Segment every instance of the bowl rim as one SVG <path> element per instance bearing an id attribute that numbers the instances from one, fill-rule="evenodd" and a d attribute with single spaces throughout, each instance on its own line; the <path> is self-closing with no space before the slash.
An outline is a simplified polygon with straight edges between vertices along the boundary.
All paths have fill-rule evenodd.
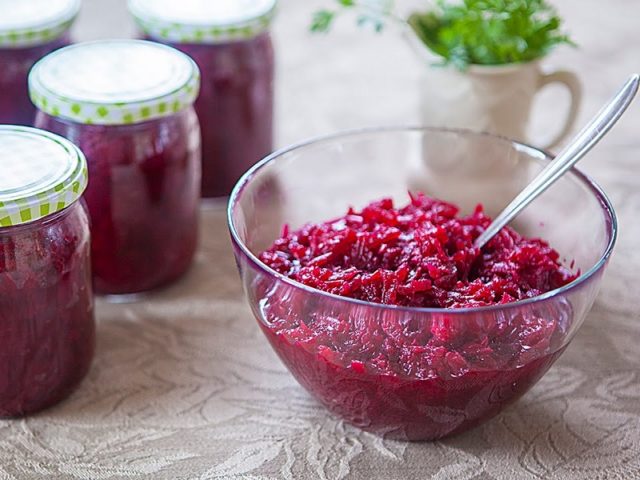
<path id="1" fill-rule="evenodd" d="M 450 133 L 466 136 L 490 137 L 502 141 L 508 142 L 519 149 L 540 155 L 546 160 L 551 160 L 556 157 L 547 151 L 507 137 L 486 132 L 480 132 L 467 129 L 417 126 L 382 126 L 350 129 L 323 135 L 318 135 L 277 150 L 262 159 L 245 172 L 235 185 L 229 197 L 227 207 L 227 223 L 233 243 L 255 268 L 295 288 L 311 294 L 320 295 L 334 301 L 342 301 L 354 305 L 403 312 L 430 314 L 460 314 L 482 313 L 521 307 L 545 301 L 579 288 L 605 266 L 611 255 L 617 239 L 618 231 L 618 223 L 617 216 L 609 198 L 595 181 L 574 166 L 569 171 L 593 193 L 603 210 L 608 228 L 608 243 L 599 260 L 588 270 L 566 285 L 537 296 L 513 302 L 486 306 L 455 308 L 415 307 L 375 303 L 330 293 L 308 286 L 277 272 L 259 260 L 241 239 L 235 227 L 233 216 L 233 211 L 243 191 L 256 173 L 286 154 L 311 145 L 343 138 L 375 133 L 412 132 Z"/>

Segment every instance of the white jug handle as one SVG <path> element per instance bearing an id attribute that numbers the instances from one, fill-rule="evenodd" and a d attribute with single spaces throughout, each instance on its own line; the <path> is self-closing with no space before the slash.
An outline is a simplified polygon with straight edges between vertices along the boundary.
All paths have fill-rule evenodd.
<path id="1" fill-rule="evenodd" d="M 558 71 L 545 72 L 541 74 L 538 84 L 538 91 L 550 84 L 557 83 L 564 85 L 568 90 L 571 96 L 568 114 L 564 125 L 562 129 L 544 148 L 549 149 L 559 144 L 571 131 L 577 118 L 582 98 L 582 89 L 581 84 L 577 76 L 571 72 L 563 70 L 556 70 Z"/>

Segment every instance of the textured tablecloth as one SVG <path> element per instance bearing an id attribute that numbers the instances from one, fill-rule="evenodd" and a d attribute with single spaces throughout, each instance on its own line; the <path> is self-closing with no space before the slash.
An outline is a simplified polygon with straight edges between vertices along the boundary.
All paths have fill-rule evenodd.
<path id="1" fill-rule="evenodd" d="M 637 286 L 640 279 L 640 137 L 640 104 L 636 104 L 614 132 L 585 160 L 582 168 L 604 185 L 619 213 L 621 228 L 617 249 L 593 310 L 565 354 L 532 391 L 498 417 L 469 433 L 434 443 L 402 443 L 386 441 L 344 424 L 330 415 L 297 385 L 268 346 L 244 301 L 232 257 L 222 206 L 203 209 L 202 242 L 193 268 L 182 281 L 137 303 L 114 304 L 98 301 L 98 349 L 90 375 L 72 397 L 53 409 L 21 420 L 0 421 L 0 480 L 28 478 L 87 479 L 151 478 L 158 479 L 269 478 L 374 479 L 432 478 L 441 479 L 640 479 L 640 297 Z M 316 1 L 283 0 L 275 31 L 279 59 L 278 86 L 278 141 L 281 145 L 317 134 L 359 126 L 417 123 L 417 87 L 421 66 L 393 31 L 381 36 L 356 31 L 348 20 L 330 37 L 309 37 L 305 30 Z M 581 49 L 562 49 L 546 63 L 572 66 L 582 77 L 587 97 L 580 117 L 584 122 L 632 70 L 640 70 L 640 3 L 636 0 L 555 0 Z M 121 0 L 87 0 L 77 31 L 81 38 L 127 35 L 133 31 Z M 542 95 L 534 124 L 536 133 L 559 124 L 563 94 L 551 91 Z"/>

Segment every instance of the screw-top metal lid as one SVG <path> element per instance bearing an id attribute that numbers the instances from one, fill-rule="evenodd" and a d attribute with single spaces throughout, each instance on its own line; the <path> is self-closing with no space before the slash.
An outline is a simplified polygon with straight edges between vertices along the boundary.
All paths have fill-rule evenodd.
<path id="1" fill-rule="evenodd" d="M 129 0 L 129 9 L 144 32 L 150 37 L 178 43 L 219 43 L 251 38 L 268 29 L 276 7 L 277 0 L 137 0 Z"/>
<path id="2" fill-rule="evenodd" d="M 88 176 L 86 160 L 81 151 L 69 141 L 57 135 L 34 128 L 8 125 L 0 125 L 0 200 L 0 228 L 28 223 L 60 211 L 78 200 L 87 186 Z"/>
<path id="3" fill-rule="evenodd" d="M 29 76 L 29 87 L 31 100 L 40 110 L 53 116 L 87 124 L 113 125 L 138 123 L 173 114 L 192 104 L 198 95 L 200 74 L 196 64 L 186 55 L 170 47 L 156 43 L 138 40 L 104 40 L 73 45 L 53 52 L 36 63 Z"/>
<path id="4" fill-rule="evenodd" d="M 49 42 L 63 34 L 70 26 L 79 11 L 81 0 L 0 0 L 0 48 L 18 48 L 38 45 Z"/>

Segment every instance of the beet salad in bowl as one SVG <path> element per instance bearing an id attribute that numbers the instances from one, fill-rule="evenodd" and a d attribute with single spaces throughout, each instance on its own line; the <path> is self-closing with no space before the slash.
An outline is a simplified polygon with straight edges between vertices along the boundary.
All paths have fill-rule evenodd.
<path id="1" fill-rule="evenodd" d="M 472 244 L 497 213 L 550 161 L 547 154 L 534 148 L 487 134 L 424 128 L 399 128 L 356 131 L 318 139 L 277 152 L 256 165 L 239 181 L 229 201 L 229 225 L 239 270 L 252 310 L 271 345 L 299 383 L 335 415 L 360 428 L 395 439 L 430 440 L 465 431 L 494 416 L 533 386 L 567 347 L 593 303 L 616 236 L 616 218 L 608 200 L 596 184 L 574 168 L 480 250 Z"/>

